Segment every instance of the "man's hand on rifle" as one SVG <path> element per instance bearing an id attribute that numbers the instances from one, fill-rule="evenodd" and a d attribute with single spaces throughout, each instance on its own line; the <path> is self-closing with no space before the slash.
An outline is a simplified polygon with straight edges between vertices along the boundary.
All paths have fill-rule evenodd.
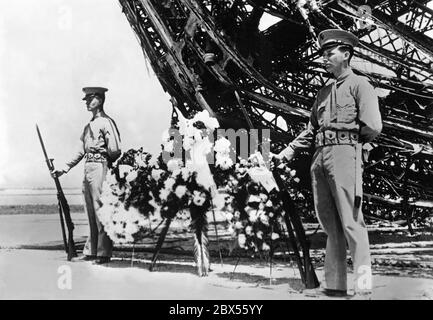
<path id="1" fill-rule="evenodd" d="M 54 180 L 54 178 L 62 176 L 65 172 L 64 170 L 54 169 L 55 170 L 51 171 L 51 175 L 53 178 Z"/>

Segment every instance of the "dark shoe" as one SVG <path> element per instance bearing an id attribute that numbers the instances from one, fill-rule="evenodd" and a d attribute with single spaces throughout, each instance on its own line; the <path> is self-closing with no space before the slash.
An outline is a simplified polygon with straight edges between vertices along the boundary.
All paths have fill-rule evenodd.
<path id="1" fill-rule="evenodd" d="M 372 292 L 370 291 L 362 291 L 360 292 L 355 292 L 351 297 L 350 295 L 349 299 L 354 300 L 372 300 Z"/>
<path id="2" fill-rule="evenodd" d="M 309 297 L 346 297 L 347 295 L 347 291 L 345 290 L 328 289 L 324 288 L 314 288 L 316 289 L 311 289 L 303 290 L 302 293 Z"/>
<path id="3" fill-rule="evenodd" d="M 92 261 L 97 259 L 97 256 L 89 255 L 85 255 L 77 259 L 79 261 Z"/>
<path id="4" fill-rule="evenodd" d="M 325 289 L 327 288 L 323 289 L 323 293 L 328 296 L 333 297 L 346 297 L 347 295 L 347 290 L 343 290 L 329 289 Z"/>
<path id="5" fill-rule="evenodd" d="M 111 258 L 109 257 L 99 257 L 94 263 L 98 265 L 109 263 L 111 260 Z"/>

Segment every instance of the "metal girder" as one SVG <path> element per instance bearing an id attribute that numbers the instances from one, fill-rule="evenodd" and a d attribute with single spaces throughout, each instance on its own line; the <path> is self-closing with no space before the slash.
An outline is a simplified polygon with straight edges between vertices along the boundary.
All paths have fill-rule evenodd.
<path id="1" fill-rule="evenodd" d="M 433 30 L 433 10 L 420 3 L 416 1 L 411 3 L 411 10 L 407 14 L 406 20 L 406 24 L 410 26 L 415 32 L 419 32 L 424 34 L 429 31 Z"/>
<path id="2" fill-rule="evenodd" d="M 399 37 L 405 41 L 412 44 L 415 47 L 420 50 L 427 55 L 429 60 L 433 62 L 433 40 L 429 37 L 421 33 L 414 30 L 398 20 L 398 16 L 404 13 L 396 13 L 392 15 L 387 14 L 379 9 L 380 10 L 373 10 L 372 15 L 375 18 L 382 24 L 388 28 L 393 31 L 394 35 Z M 338 4 L 343 8 L 352 14 L 357 14 L 356 7 L 350 1 L 342 0 L 338 0 Z M 394 42 L 394 40 L 390 40 L 390 44 Z M 405 6 L 409 8 L 409 3 Z M 394 3 L 399 3 L 399 1 L 395 1 Z M 402 10 L 399 11 L 403 12 Z"/>
<path id="3" fill-rule="evenodd" d="M 123 10 L 163 88 L 175 97 L 184 116 L 190 117 L 199 109 L 209 109 L 220 119 L 236 122 L 236 128 L 246 126 L 245 111 L 253 127 L 271 129 L 275 149 L 279 149 L 302 129 L 309 116 L 309 111 L 318 89 L 330 80 L 317 61 L 316 46 L 309 33 L 305 33 L 305 40 L 297 47 L 279 47 L 279 52 L 273 53 L 270 73 L 265 76 L 255 63 L 258 55 L 255 48 L 245 50 L 236 34 L 250 18 L 258 19 L 263 10 L 281 18 L 287 23 L 307 28 L 306 22 L 299 13 L 294 2 L 274 0 L 239 0 L 231 1 L 209 0 L 120 0 Z M 399 1 L 392 8 L 389 1 L 368 1 L 374 8 L 373 13 L 384 31 L 378 38 L 373 36 L 373 31 L 360 31 L 364 47 L 355 53 L 356 58 L 376 66 L 381 66 L 394 72 L 395 76 L 363 71 L 377 87 L 389 90 L 389 95 L 380 101 L 384 124 L 383 133 L 375 143 L 377 147 L 373 151 L 385 155 L 386 159 L 381 162 L 367 162 L 365 183 L 366 192 L 381 199 L 403 193 L 405 188 L 399 181 L 399 169 L 390 174 L 385 170 L 392 168 L 391 161 L 404 167 L 407 156 L 413 152 L 417 144 L 424 146 L 424 150 L 419 154 L 413 170 L 409 168 L 408 185 L 409 194 L 415 198 L 429 201 L 433 199 L 433 187 L 425 184 L 426 178 L 433 173 L 432 163 L 433 151 L 431 144 L 433 123 L 426 118 L 424 110 L 433 92 L 429 53 L 423 54 L 425 48 L 420 45 L 419 40 L 424 38 L 411 32 L 418 28 L 420 33 L 429 29 L 432 23 L 430 12 L 423 7 L 424 1 L 418 1 L 415 7 L 409 8 L 415 1 Z M 343 3 L 347 6 L 347 1 L 322 1 L 322 13 L 312 13 L 310 22 L 317 32 L 326 27 L 354 27 L 353 18 L 334 12 L 328 15 L 323 14 Z M 418 17 L 415 22 L 405 23 L 401 22 L 396 29 L 394 23 L 404 13 Z M 210 43 L 215 49 L 216 60 L 210 63 L 204 61 Z M 234 96 L 233 91 L 238 91 L 243 107 L 242 111 Z M 236 18 L 231 22 L 223 21 L 228 11 Z M 365 1 L 352 1 L 350 14 L 359 5 Z M 225 30 L 224 23 L 233 23 L 231 30 Z M 276 32 L 274 36 L 278 39 L 279 28 L 272 28 Z M 290 65 L 291 69 L 286 65 L 295 61 L 297 66 Z M 258 35 L 253 41 L 261 41 Z M 417 80 L 411 79 L 415 75 Z"/>
<path id="4" fill-rule="evenodd" d="M 423 11 L 425 8 L 429 9 L 425 6 L 430 0 L 419 1 L 409 0 L 388 0 L 381 2 L 383 3 L 374 6 L 379 10 L 387 14 L 397 17 L 399 17 L 409 12 L 415 8 L 419 8 Z"/>

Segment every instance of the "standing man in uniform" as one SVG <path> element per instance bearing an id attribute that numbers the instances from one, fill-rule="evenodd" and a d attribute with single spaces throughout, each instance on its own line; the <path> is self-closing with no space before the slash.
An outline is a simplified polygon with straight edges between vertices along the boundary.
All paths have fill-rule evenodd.
<path id="1" fill-rule="evenodd" d="M 67 172 L 76 165 L 84 158 L 85 162 L 84 170 L 83 191 L 85 203 L 85 208 L 87 212 L 89 221 L 90 233 L 83 251 L 84 256 L 83 260 L 96 260 L 95 263 L 100 264 L 108 263 L 111 258 L 113 245 L 111 240 L 106 233 L 96 213 L 99 207 L 99 200 L 103 183 L 108 169 L 111 165 L 121 154 L 120 141 L 120 136 L 115 122 L 104 111 L 105 92 L 109 89 L 98 87 L 85 87 L 84 90 L 87 110 L 92 113 L 92 119 L 85 127 L 80 139 L 79 147 L 69 162 L 65 164 L 64 168 L 54 170 L 52 174 L 59 176 Z"/>
<path id="2" fill-rule="evenodd" d="M 311 111 L 308 127 L 281 152 L 274 157 L 281 160 L 285 158 L 289 161 L 301 150 L 307 150 L 314 145 L 315 149 L 311 166 L 312 188 L 316 214 L 327 236 L 325 264 L 325 276 L 322 293 L 331 296 L 347 296 L 346 241 L 347 241 L 354 265 L 355 294 L 365 297 L 372 291 L 372 282 L 371 263 L 368 234 L 361 209 L 362 197 L 362 144 L 372 141 L 379 135 L 382 129 L 382 124 L 377 95 L 367 78 L 354 74 L 350 66 L 354 48 L 358 43 L 356 36 L 347 31 L 330 29 L 319 33 L 319 42 L 325 67 L 328 72 L 333 74 L 335 80 L 319 90 L 317 97 Z"/>

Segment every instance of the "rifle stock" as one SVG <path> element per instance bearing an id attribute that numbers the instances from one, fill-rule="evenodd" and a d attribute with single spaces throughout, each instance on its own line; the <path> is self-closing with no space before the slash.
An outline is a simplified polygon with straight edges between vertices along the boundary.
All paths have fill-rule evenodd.
<path id="1" fill-rule="evenodd" d="M 71 261 L 73 257 L 76 257 L 77 255 L 73 239 L 73 235 L 74 225 L 70 213 L 70 208 L 64 194 L 58 177 L 53 177 L 56 186 L 58 202 L 60 221 L 62 232 L 62 236 L 65 249 L 67 256 L 68 261 Z M 47 166 L 51 174 L 54 169 L 53 160 L 48 157 L 42 137 L 39 129 L 36 124 L 36 128 L 39 139 L 44 155 Z M 65 221 L 68 232 L 68 236 L 66 239 Z"/>

